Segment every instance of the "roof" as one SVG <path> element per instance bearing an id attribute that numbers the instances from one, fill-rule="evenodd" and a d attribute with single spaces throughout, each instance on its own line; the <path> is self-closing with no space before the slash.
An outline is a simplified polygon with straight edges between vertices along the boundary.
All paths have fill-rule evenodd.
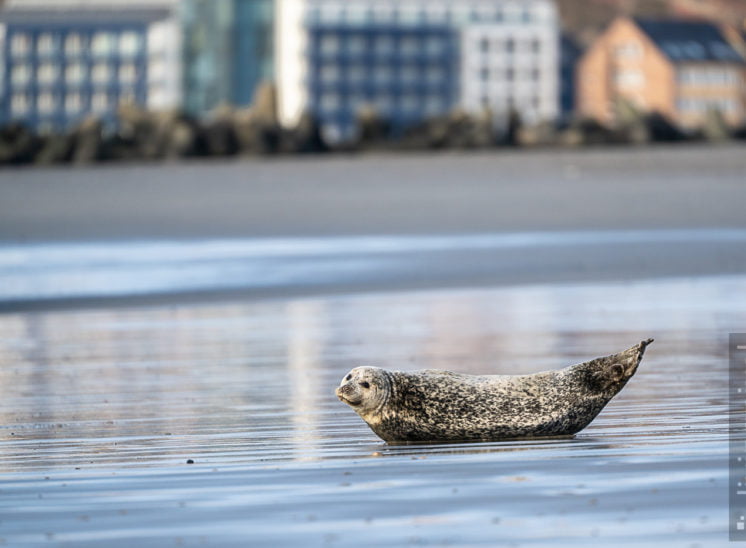
<path id="1" fill-rule="evenodd" d="M 110 6 L 92 4 L 69 7 L 59 5 L 42 9 L 34 5 L 19 7 L 6 6 L 5 8 L 0 8 L 0 23 L 23 25 L 46 25 L 92 23 L 152 22 L 164 19 L 173 15 L 174 11 L 162 6 L 150 6 L 134 3 L 129 7 L 122 4 L 117 4 Z"/>
<path id="2" fill-rule="evenodd" d="M 668 20 L 652 20 L 635 18 L 635 22 L 670 60 L 675 63 L 697 61 L 737 63 L 745 63 L 744 59 L 725 38 L 716 25 L 704 22 Z"/>

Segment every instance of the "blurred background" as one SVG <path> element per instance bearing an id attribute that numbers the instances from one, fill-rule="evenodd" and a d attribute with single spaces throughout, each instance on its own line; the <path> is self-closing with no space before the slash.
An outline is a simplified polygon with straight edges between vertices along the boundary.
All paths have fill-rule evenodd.
<path id="1" fill-rule="evenodd" d="M 741 0 L 587 0 L 372 1 L 360 0 L 110 0 L 6 0 L 0 11 L 0 163 L 90 162 L 99 160 L 321 151 L 331 148 L 479 148 L 503 145 L 573 145 L 703 139 L 719 140 L 746 136 L 745 38 L 746 3 Z"/>

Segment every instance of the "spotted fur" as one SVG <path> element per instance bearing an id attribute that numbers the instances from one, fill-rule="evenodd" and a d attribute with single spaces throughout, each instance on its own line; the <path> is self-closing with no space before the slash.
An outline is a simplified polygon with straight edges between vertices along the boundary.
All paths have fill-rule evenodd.
<path id="1" fill-rule="evenodd" d="M 516 438 L 572 435 L 585 428 L 623 387 L 636 371 L 646 348 L 653 340 L 649 339 L 623 352 L 558 370 L 518 376 L 506 375 L 477 376 L 438 370 L 423 370 L 411 372 L 389 371 L 374 367 L 358 367 L 349 372 L 336 390 L 337 396 L 355 410 L 378 436 L 388 442 L 484 441 Z"/>

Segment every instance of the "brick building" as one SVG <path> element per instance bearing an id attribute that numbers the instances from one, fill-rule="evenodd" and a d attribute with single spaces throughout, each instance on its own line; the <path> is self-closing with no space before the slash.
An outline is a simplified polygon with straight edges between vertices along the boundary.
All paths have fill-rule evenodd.
<path id="1" fill-rule="evenodd" d="M 622 17 L 614 21 L 610 26 L 588 49 L 579 62 L 577 73 L 577 110 L 579 114 L 594 118 L 604 123 L 613 123 L 615 119 L 615 106 L 623 100 L 646 112 L 658 112 L 684 128 L 693 129 L 702 125 L 711 111 L 718 110 L 729 124 L 736 126 L 746 123 L 746 104 L 743 91 L 746 84 L 746 65 L 743 57 L 724 36 L 717 26 L 703 22 L 664 20 L 647 20 Z"/>

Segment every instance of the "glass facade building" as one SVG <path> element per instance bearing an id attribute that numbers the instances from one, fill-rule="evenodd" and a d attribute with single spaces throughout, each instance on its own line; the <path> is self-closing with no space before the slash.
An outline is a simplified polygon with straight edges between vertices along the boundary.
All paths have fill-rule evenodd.
<path id="1" fill-rule="evenodd" d="M 182 25 L 184 45 L 183 72 L 184 104 L 187 111 L 196 115 L 204 114 L 221 104 L 246 105 L 252 101 L 257 86 L 263 81 L 273 79 L 273 46 L 274 0 L 184 0 L 182 7 Z"/>
<path id="2" fill-rule="evenodd" d="M 310 109 L 321 122 L 330 139 L 337 141 L 354 137 L 358 112 L 366 106 L 391 123 L 395 132 L 422 120 L 449 111 L 458 100 L 458 37 L 449 27 L 441 25 L 402 26 L 393 24 L 369 25 L 363 28 L 351 28 L 317 21 L 310 23 L 308 49 Z"/>

